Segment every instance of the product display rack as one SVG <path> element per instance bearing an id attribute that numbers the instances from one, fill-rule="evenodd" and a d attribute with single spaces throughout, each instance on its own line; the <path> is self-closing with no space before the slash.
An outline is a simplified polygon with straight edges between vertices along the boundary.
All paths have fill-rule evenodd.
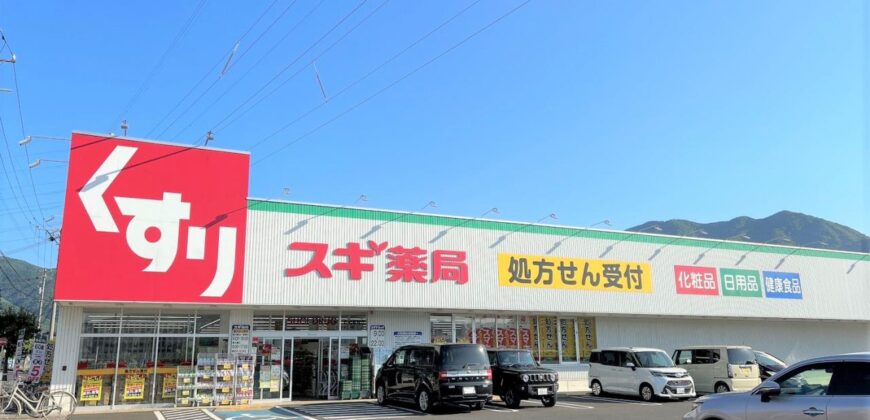
<path id="1" fill-rule="evenodd" d="M 214 404 L 216 383 L 216 372 L 215 367 L 217 354 L 203 353 L 197 355 L 196 374 L 196 390 L 194 398 L 198 406 L 209 406 Z"/>
<path id="2" fill-rule="evenodd" d="M 253 397 L 254 375 L 254 356 L 238 356 L 236 360 L 236 368 L 234 396 L 234 404 L 239 405 L 249 404 Z"/>
<path id="3" fill-rule="evenodd" d="M 216 374 L 215 405 L 232 405 L 235 386 L 235 361 L 228 354 L 218 354 L 216 358 Z"/>
<path id="4" fill-rule="evenodd" d="M 193 366 L 177 366 L 177 377 L 175 403 L 176 406 L 185 407 L 195 405 L 196 379 L 196 372 Z"/>

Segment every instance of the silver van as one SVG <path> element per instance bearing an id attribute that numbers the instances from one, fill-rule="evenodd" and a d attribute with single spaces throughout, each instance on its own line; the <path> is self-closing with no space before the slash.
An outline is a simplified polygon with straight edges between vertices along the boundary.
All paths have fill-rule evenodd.
<path id="1" fill-rule="evenodd" d="M 750 347 L 744 346 L 714 345 L 698 346 L 683 347 L 674 351 L 673 358 L 675 365 L 688 371 L 694 380 L 697 393 L 719 393 L 733 391 L 748 391 L 761 383 L 758 364 L 755 355 Z"/>

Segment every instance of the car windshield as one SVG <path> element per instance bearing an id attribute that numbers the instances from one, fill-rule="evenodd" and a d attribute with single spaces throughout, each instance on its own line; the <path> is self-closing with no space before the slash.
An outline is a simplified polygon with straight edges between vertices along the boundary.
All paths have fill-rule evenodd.
<path id="1" fill-rule="evenodd" d="M 440 353 L 442 370 L 455 370 L 472 368 L 475 369 L 486 369 L 489 365 L 489 361 L 484 347 L 480 345 L 455 345 L 451 346 L 443 346 Z"/>
<path id="2" fill-rule="evenodd" d="M 754 353 L 749 349 L 743 348 L 737 348 L 733 349 L 727 349 L 728 359 L 728 363 L 732 365 L 739 365 L 756 364 L 756 357 Z"/>
<path id="3" fill-rule="evenodd" d="M 765 366 L 783 368 L 788 367 L 784 362 L 773 356 L 764 352 L 759 351 L 755 351 L 756 361 L 760 364 Z"/>
<path id="4" fill-rule="evenodd" d="M 674 366 L 673 362 L 666 353 L 659 351 L 641 351 L 634 353 L 640 365 L 639 367 L 653 368 L 670 367 Z"/>
<path id="5" fill-rule="evenodd" d="M 534 366 L 535 362 L 530 352 L 526 351 L 498 351 L 498 361 L 500 365 L 505 366 L 516 365 L 525 366 L 527 365 Z"/>

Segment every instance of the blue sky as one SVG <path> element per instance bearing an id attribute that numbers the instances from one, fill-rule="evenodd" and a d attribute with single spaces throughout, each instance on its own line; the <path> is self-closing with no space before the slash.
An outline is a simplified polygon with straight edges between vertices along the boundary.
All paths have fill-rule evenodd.
<path id="1" fill-rule="evenodd" d="M 475 216 L 496 205 L 505 220 L 533 221 L 555 211 L 561 224 L 583 226 L 608 218 L 621 230 L 649 220 L 680 218 L 709 222 L 741 216 L 764 217 L 783 209 L 808 213 L 868 232 L 868 142 L 866 134 L 866 11 L 860 1 L 816 2 L 747 1 L 731 2 L 644 2 L 532 1 L 460 45 L 455 46 L 524 1 L 467 0 L 434 2 L 285 0 L 244 2 L 190 0 L 134 2 L 49 2 L 5 1 L 0 4 L 0 24 L 18 57 L 17 72 L 25 128 L 22 134 L 15 93 L 0 93 L 0 110 L 10 150 L 0 143 L 0 155 L 22 183 L 24 198 L 14 179 L 0 184 L 0 249 L 11 256 L 53 265 L 53 248 L 38 243 L 19 200 L 35 206 L 24 149 L 16 144 L 24 135 L 67 136 L 72 130 L 118 133 L 119 116 L 129 120 L 129 135 L 193 144 L 213 129 L 217 147 L 252 151 L 251 196 L 346 205 L 366 193 L 371 207 L 414 211 L 434 199 L 438 213 Z M 43 213 L 59 225 L 66 165 L 48 162 L 31 172 Z M 30 159 L 66 160 L 65 142 L 45 140 L 27 146 Z M 351 88 L 344 89 L 465 8 L 459 16 Z M 11 65 L 0 63 L 0 88 L 15 88 Z M 223 78 L 217 78 L 230 50 L 250 27 Z M 311 63 L 314 59 L 329 102 L 325 101 Z M 299 120 L 273 137 L 267 136 L 294 120 Z"/>

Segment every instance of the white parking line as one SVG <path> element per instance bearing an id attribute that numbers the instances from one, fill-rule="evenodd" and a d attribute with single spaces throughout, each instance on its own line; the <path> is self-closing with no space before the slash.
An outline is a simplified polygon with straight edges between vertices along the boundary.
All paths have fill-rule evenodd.
<path id="1" fill-rule="evenodd" d="M 575 409 L 595 409 L 593 408 L 595 407 L 578 404 L 559 402 L 555 406 L 562 407 L 563 407 Z"/>
<path id="2" fill-rule="evenodd" d="M 647 406 L 661 406 L 661 403 L 656 403 L 640 401 L 625 399 L 595 396 L 574 396 L 570 395 L 565 397 L 568 398 L 581 401 L 582 402 L 589 403 L 597 401 L 602 402 L 617 402 L 624 403 Z"/>
<path id="3" fill-rule="evenodd" d="M 286 408 L 278 406 L 277 406 L 273 408 L 275 408 L 279 410 L 281 410 L 292 415 L 300 417 L 306 420 L 317 420 L 317 419 L 302 414 Z"/>

